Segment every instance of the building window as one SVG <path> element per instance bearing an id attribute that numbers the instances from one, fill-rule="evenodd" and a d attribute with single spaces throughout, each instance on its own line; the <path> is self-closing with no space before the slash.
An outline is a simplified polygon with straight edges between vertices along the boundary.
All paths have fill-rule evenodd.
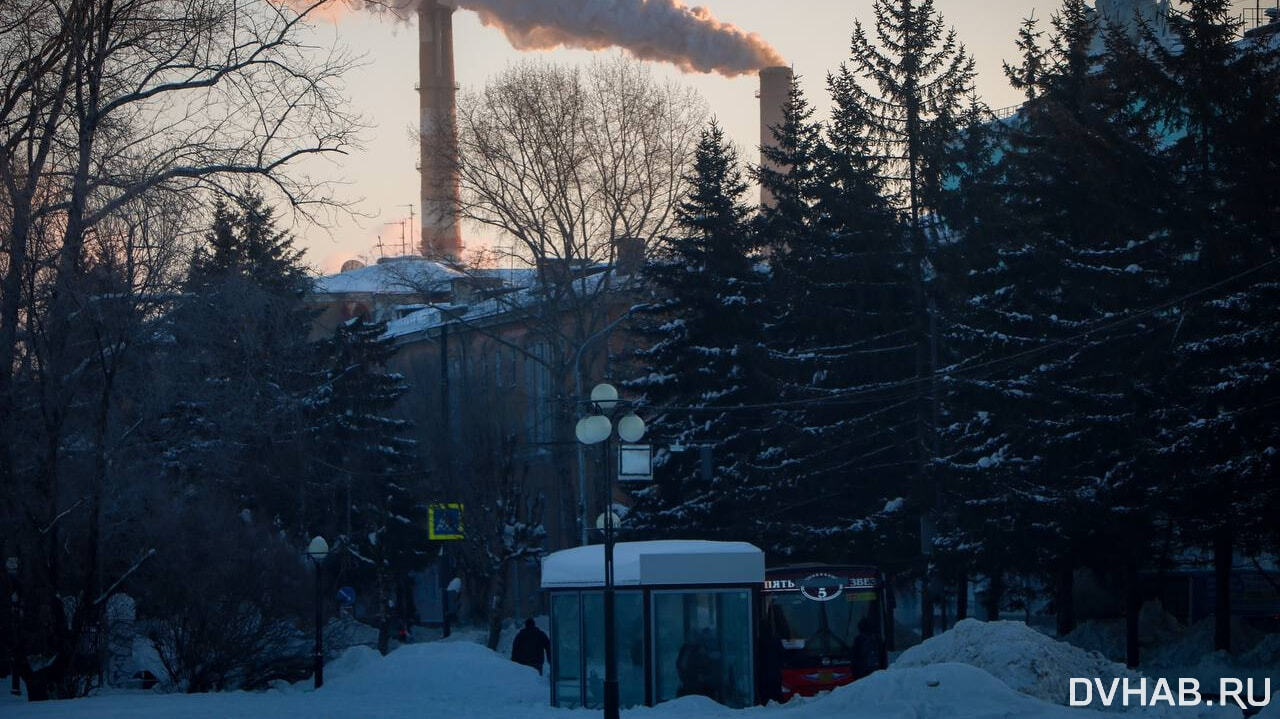
<path id="1" fill-rule="evenodd" d="M 550 349 L 546 343 L 536 343 L 530 347 L 524 361 L 526 377 L 525 389 L 528 405 L 528 434 L 532 442 L 550 442 L 553 438 L 553 422 L 554 412 L 550 372 L 547 365 L 550 357 Z"/>

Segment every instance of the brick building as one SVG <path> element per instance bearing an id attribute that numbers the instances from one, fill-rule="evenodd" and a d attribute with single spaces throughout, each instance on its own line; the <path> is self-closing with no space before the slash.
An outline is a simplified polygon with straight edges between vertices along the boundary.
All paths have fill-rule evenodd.
<path id="1" fill-rule="evenodd" d="M 414 434 L 438 480 L 462 494 L 489 489 L 497 494 L 519 484 L 527 521 L 543 525 L 546 552 L 580 544 L 582 515 L 590 527 L 606 503 L 599 482 L 604 461 L 598 451 L 585 454 L 585 474 L 578 478 L 578 447 L 572 431 L 579 412 L 575 369 L 581 369 L 581 385 L 588 391 L 595 383 L 612 377 L 628 343 L 625 322 L 610 328 L 635 302 L 634 265 L 548 265 L 541 268 L 467 271 L 419 257 L 384 258 L 378 264 L 320 278 L 307 301 L 320 312 L 315 323 L 316 337 L 330 332 L 338 323 L 356 317 L 385 322 L 397 349 L 388 370 L 404 375 L 410 388 L 400 405 L 403 416 L 414 423 Z M 526 562 L 508 578 L 510 608 L 518 612 L 537 606 L 537 562 Z"/>

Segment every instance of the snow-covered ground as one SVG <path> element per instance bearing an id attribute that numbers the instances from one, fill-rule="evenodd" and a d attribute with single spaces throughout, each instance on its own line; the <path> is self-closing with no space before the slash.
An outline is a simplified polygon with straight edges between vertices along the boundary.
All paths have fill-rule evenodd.
<path id="1" fill-rule="evenodd" d="M 1183 627 L 1155 606 L 1143 607 L 1140 635 L 1144 639 L 1141 651 L 1143 674 L 1154 677 L 1194 677 L 1204 686 L 1215 684 L 1223 677 L 1252 678 L 1260 685 L 1263 679 L 1271 678 L 1273 690 L 1280 690 L 1280 634 L 1264 634 L 1237 619 L 1232 621 L 1232 639 L 1235 652 L 1230 654 L 1213 650 L 1214 618 L 1208 617 L 1189 627 Z M 1101 653 L 1114 660 L 1122 659 L 1124 655 L 1125 630 L 1123 620 L 1086 622 L 1065 638 L 1074 645 Z"/>
<path id="2" fill-rule="evenodd" d="M 73 719 L 404 719 L 434 716 L 456 719 L 561 718 L 599 716 L 598 710 L 562 710 L 548 706 L 549 689 L 546 679 L 461 635 L 456 640 L 406 645 L 383 657 L 367 647 L 355 647 L 327 666 L 325 687 L 315 692 L 308 683 L 282 684 L 267 692 L 183 695 L 142 692 L 109 694 L 78 700 L 32 704 L 7 696 L 0 698 L 0 715 L 7 719 L 48 718 Z M 1044 698 L 1065 701 L 1065 679 L 1079 671 L 1084 676 L 1126 676 L 1128 671 L 1102 657 L 1045 637 L 1017 622 L 985 623 L 967 621 L 905 653 L 893 667 L 824 696 L 784 704 L 733 711 L 700 697 L 687 697 L 655 707 L 626 710 L 635 719 L 751 718 L 810 719 L 850 716 L 890 719 L 1102 719 L 1116 714 L 1067 707 Z M 1239 710 L 1224 708 L 1130 709 L 1135 717 L 1194 719 L 1239 718 Z M 1280 719 L 1280 707 L 1272 706 L 1261 716 Z"/>

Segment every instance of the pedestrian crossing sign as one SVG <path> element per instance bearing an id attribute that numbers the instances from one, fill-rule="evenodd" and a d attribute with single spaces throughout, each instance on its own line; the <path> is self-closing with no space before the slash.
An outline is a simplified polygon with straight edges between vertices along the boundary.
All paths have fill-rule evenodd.
<path id="1" fill-rule="evenodd" d="M 431 504 L 428 509 L 429 535 L 429 540 L 461 540 L 465 537 L 463 529 L 463 505 L 459 503 Z"/>

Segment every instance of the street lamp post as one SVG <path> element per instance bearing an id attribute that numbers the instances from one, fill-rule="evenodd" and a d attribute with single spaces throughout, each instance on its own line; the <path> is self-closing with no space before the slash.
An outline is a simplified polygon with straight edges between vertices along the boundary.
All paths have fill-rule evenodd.
<path id="1" fill-rule="evenodd" d="M 5 565 L 6 572 L 9 579 L 10 595 L 10 615 L 12 647 L 12 652 L 10 673 L 11 679 L 11 694 L 15 696 L 21 696 L 21 679 L 19 673 L 19 665 L 21 661 L 21 643 L 19 639 L 21 606 L 18 585 L 18 574 L 20 565 L 18 557 L 7 557 Z"/>
<path id="2" fill-rule="evenodd" d="M 582 376 L 582 360 L 586 349 L 602 338 L 607 338 L 615 328 L 630 317 L 640 306 L 636 306 L 629 309 L 600 330 L 583 340 L 578 346 L 574 356 L 575 397 L 579 398 L 583 397 Z M 585 546 L 588 542 L 589 525 L 587 519 L 587 494 L 585 478 L 585 452 L 581 442 L 576 453 L 579 490 L 579 525 L 581 545 Z"/>
<path id="3" fill-rule="evenodd" d="M 329 547 L 325 539 L 320 536 L 315 536 L 311 541 L 306 551 L 314 566 L 315 574 L 315 632 L 313 656 L 314 664 L 314 689 L 322 688 L 324 662 L 322 636 L 322 605 L 321 582 L 321 566 L 329 552 Z"/>
<path id="4" fill-rule="evenodd" d="M 614 550 L 613 473 L 609 460 L 608 441 L 614 433 L 610 415 L 621 403 L 616 388 L 608 384 L 601 384 L 592 389 L 589 403 L 596 413 L 579 419 L 574 433 L 582 445 L 602 444 L 604 453 L 604 479 L 605 505 L 603 517 L 604 543 L 604 578 L 603 601 L 605 633 L 604 640 L 605 662 L 604 697 L 604 719 L 618 719 L 620 699 L 617 671 L 614 576 Z M 625 441 L 636 442 L 644 436 L 644 422 L 633 413 L 629 412 L 617 422 L 618 436 Z"/>

